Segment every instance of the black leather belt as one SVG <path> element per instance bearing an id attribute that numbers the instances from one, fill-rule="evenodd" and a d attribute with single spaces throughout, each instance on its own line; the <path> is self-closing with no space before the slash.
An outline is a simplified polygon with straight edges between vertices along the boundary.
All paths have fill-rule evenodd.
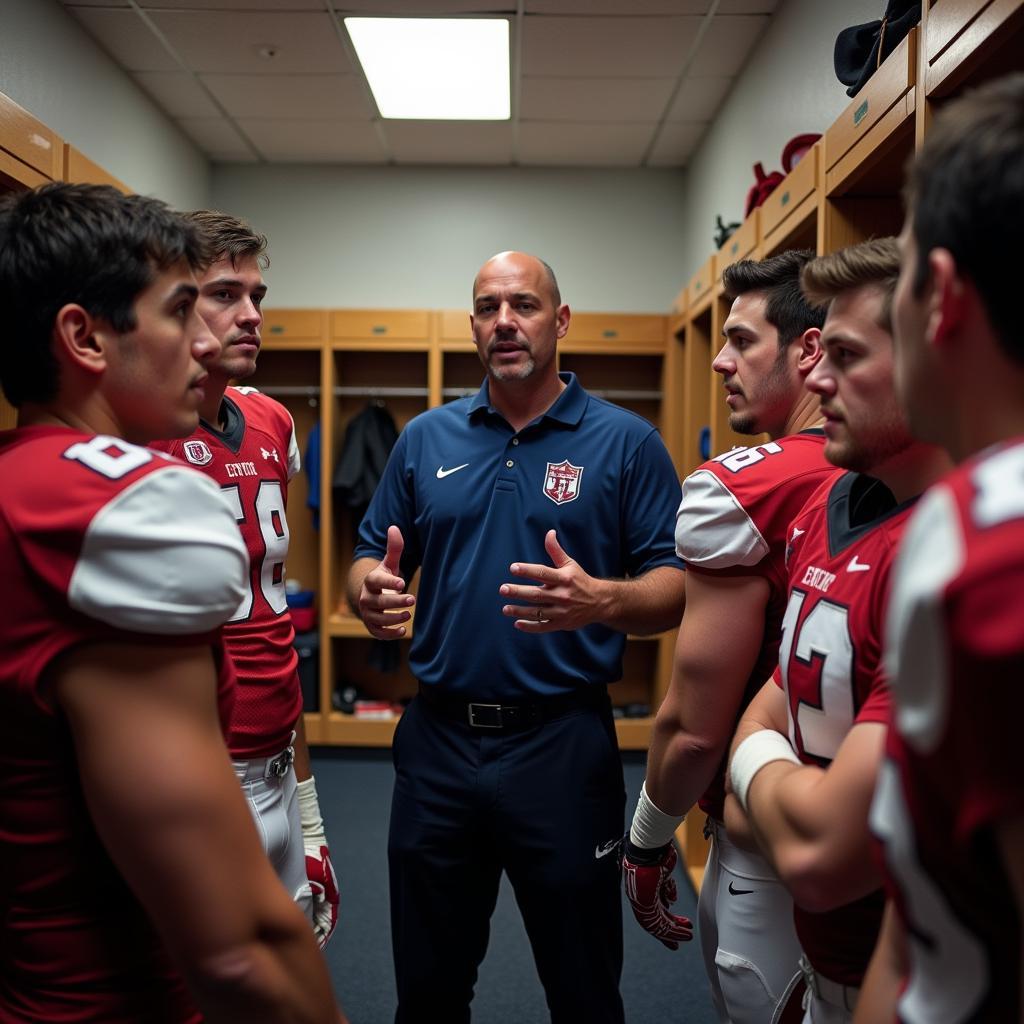
<path id="1" fill-rule="evenodd" d="M 589 685 L 571 693 L 536 698 L 532 701 L 509 704 L 470 701 L 465 698 L 437 691 L 435 686 L 419 686 L 419 695 L 430 708 L 455 720 L 463 722 L 476 729 L 497 730 L 523 729 L 537 725 L 573 710 L 608 707 L 609 701 L 606 687 L 602 685 Z"/>

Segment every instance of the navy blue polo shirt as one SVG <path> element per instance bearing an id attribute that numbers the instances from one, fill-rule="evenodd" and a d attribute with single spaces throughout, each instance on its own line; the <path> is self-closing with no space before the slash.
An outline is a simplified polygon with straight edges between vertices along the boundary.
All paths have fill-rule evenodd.
<path id="1" fill-rule="evenodd" d="M 561 547 L 593 577 L 632 578 L 658 566 L 684 567 L 675 553 L 674 526 L 681 488 L 670 458 L 656 429 L 644 418 L 586 393 L 572 373 L 561 373 L 567 386 L 549 410 L 518 432 L 490 405 L 487 381 L 477 394 L 429 411 L 411 420 L 400 436 L 359 530 L 354 557 L 384 558 L 388 525 L 398 525 L 405 541 L 400 573 L 408 583 L 421 567 L 409 667 L 422 683 L 483 700 L 506 701 L 526 695 L 551 695 L 620 679 L 625 635 L 601 625 L 534 635 L 518 631 L 500 609 L 510 601 L 498 592 L 502 583 L 533 583 L 510 575 L 512 562 L 552 564 L 544 548 L 545 533 L 554 527 Z"/>

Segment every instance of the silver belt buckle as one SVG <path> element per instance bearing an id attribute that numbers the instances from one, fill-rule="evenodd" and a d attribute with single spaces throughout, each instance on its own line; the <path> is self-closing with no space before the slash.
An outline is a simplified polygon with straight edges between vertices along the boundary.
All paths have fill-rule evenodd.
<path id="1" fill-rule="evenodd" d="M 278 755 L 269 761 L 266 770 L 266 777 L 271 778 L 281 778 L 286 775 L 294 760 L 294 748 L 289 746 Z"/>
<path id="2" fill-rule="evenodd" d="M 491 704 L 469 703 L 467 707 L 468 721 L 471 727 L 480 728 L 489 728 L 500 729 L 503 727 L 501 710 L 502 706 L 499 704 Z M 494 712 L 495 722 L 489 722 L 477 721 L 475 717 L 485 709 Z"/>

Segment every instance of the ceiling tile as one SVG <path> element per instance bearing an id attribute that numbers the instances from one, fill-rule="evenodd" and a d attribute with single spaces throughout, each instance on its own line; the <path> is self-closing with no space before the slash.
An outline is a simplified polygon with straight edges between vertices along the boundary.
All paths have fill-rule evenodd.
<path id="1" fill-rule="evenodd" d="M 137 0 L 140 7 L 147 9 L 201 9 L 208 12 L 217 11 L 301 11 L 326 12 L 328 8 L 325 0 Z"/>
<path id="2" fill-rule="evenodd" d="M 667 123 L 662 126 L 646 164 L 653 167 L 677 167 L 685 165 L 707 128 L 707 123 Z"/>
<path id="3" fill-rule="evenodd" d="M 766 14 L 745 16 L 715 16 L 688 71 L 693 77 L 737 75 L 770 20 Z"/>
<path id="4" fill-rule="evenodd" d="M 726 95 L 736 79 L 732 77 L 719 77 L 687 77 L 683 82 L 674 100 L 667 116 L 669 121 L 709 121 L 720 107 Z"/>
<path id="5" fill-rule="evenodd" d="M 515 16 L 515 0 L 61 0 L 65 7 L 213 160 L 492 165 L 513 162 L 551 166 L 680 166 L 690 158 L 778 5 L 774 0 L 624 0 L 518 0 L 523 10 L 517 124 L 506 122 L 375 121 L 376 111 L 340 26 L 329 12 L 367 14 Z M 707 26 L 699 52 L 691 53 L 700 26 Z M 278 51 L 270 61 L 258 52 L 267 45 Z M 688 76 L 677 89 L 678 76 L 685 67 Z"/>
<path id="6" fill-rule="evenodd" d="M 338 37 L 330 15 L 314 13 L 251 13 L 242 18 L 231 12 L 178 11 L 153 12 L 151 18 L 189 68 L 196 72 L 265 73 L 352 73 L 354 69 Z M 259 55 L 259 49 L 271 46 L 277 53 L 271 60 Z"/>
<path id="7" fill-rule="evenodd" d="M 778 5 L 778 0 L 721 0 L 718 9 L 718 15 L 761 14 L 771 13 L 775 11 Z"/>
<path id="8" fill-rule="evenodd" d="M 212 159 L 227 161 L 252 159 L 254 155 L 251 148 L 240 135 L 231 120 L 221 117 L 212 118 L 180 118 L 178 123 L 184 132 Z"/>
<path id="9" fill-rule="evenodd" d="M 600 166 L 638 166 L 656 128 L 655 124 L 579 124 L 530 121 L 519 124 L 518 158 L 520 163 L 534 165 Z"/>
<path id="10" fill-rule="evenodd" d="M 681 15 L 704 14 L 710 8 L 710 0 L 525 0 L 525 13 L 590 16 L 599 15 L 626 16 L 658 15 L 675 16 Z"/>
<path id="11" fill-rule="evenodd" d="M 526 120 L 600 122 L 636 120 L 654 122 L 660 119 L 676 81 L 670 78 L 643 79 L 562 78 L 526 76 L 521 79 L 519 117 Z"/>
<path id="12" fill-rule="evenodd" d="M 700 17 L 656 18 L 568 18 L 533 15 L 524 18 L 522 56 L 522 72 L 527 75 L 566 77 L 671 77 L 678 75 L 682 58 L 689 50 L 701 21 Z"/>
<path id="13" fill-rule="evenodd" d="M 179 65 L 141 18 L 131 9 L 119 10 L 86 7 L 68 8 L 94 38 L 123 68 L 132 71 L 180 71 Z"/>
<path id="14" fill-rule="evenodd" d="M 386 163 L 389 155 L 382 147 L 373 123 L 353 121 L 348 122 L 316 120 L 245 118 L 238 121 L 239 126 L 252 141 L 267 160 L 288 163 L 325 162 L 352 163 Z"/>
<path id="15" fill-rule="evenodd" d="M 371 120 L 375 115 L 362 80 L 354 75 L 244 75 L 205 74 L 200 76 L 201 80 L 230 115 L 238 117 L 273 118 L 287 118 L 298 116 L 307 119 Z"/>
<path id="16" fill-rule="evenodd" d="M 132 76 L 166 113 L 175 118 L 199 118 L 220 116 L 221 112 L 206 92 L 188 72 L 136 72 Z"/>
<path id="17" fill-rule="evenodd" d="M 439 164 L 494 165 L 509 164 L 512 154 L 513 130 L 510 121 L 473 123 L 446 121 L 406 120 L 384 120 L 382 126 L 389 147 L 398 163 L 408 164 L 435 163 Z"/>

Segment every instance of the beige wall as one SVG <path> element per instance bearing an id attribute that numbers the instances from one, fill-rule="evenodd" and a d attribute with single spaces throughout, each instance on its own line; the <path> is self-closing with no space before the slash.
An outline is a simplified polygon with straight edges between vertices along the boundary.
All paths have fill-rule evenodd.
<path id="1" fill-rule="evenodd" d="M 799 133 L 824 131 L 851 101 L 834 73 L 833 54 L 835 40 L 841 28 L 878 19 L 885 7 L 884 0 L 783 0 L 689 166 L 683 216 L 689 229 L 680 241 L 681 280 L 688 280 L 714 250 L 715 215 L 720 213 L 725 221 L 742 221 L 747 190 L 754 182 L 753 165 L 760 161 L 767 172 L 781 169 L 781 153 L 787 141 Z"/>
<path id="2" fill-rule="evenodd" d="M 269 303 L 278 306 L 348 306 L 468 309 L 472 278 L 481 263 L 497 251 L 512 248 L 535 252 L 554 266 L 565 300 L 580 310 L 665 312 L 683 274 L 677 253 L 686 226 L 682 216 L 684 175 L 677 171 L 391 168 L 216 165 L 213 174 L 214 204 L 247 217 L 270 237 Z"/>

